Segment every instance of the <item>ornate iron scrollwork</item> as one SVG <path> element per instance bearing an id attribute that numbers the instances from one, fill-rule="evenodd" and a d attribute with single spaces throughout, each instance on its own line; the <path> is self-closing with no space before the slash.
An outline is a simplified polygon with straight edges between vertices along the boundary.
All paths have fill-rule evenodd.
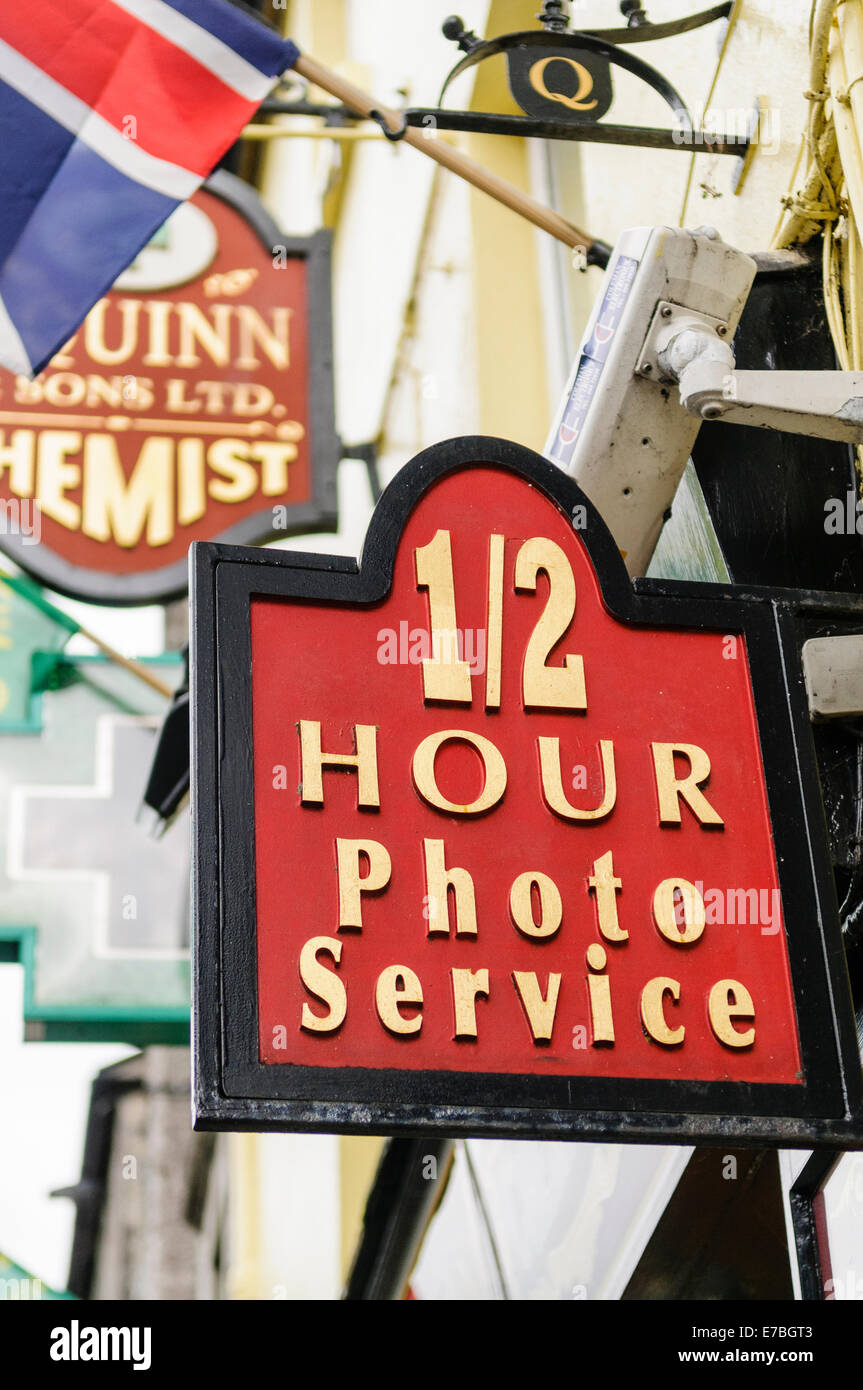
<path id="1" fill-rule="evenodd" d="M 730 0 L 684 18 L 660 24 L 650 23 L 643 6 L 626 0 L 620 5 L 629 22 L 625 28 L 571 32 L 564 0 L 546 0 L 539 18 L 543 27 L 482 40 L 455 14 L 443 24 L 444 35 L 459 46 L 463 54 L 442 84 L 438 109 L 412 108 L 404 112 L 406 125 L 557 139 L 571 139 L 668 149 L 707 148 L 710 152 L 744 156 L 750 142 L 750 132 L 727 134 L 697 131 L 684 99 L 663 75 L 625 46 L 670 37 L 727 17 L 732 7 Z M 446 109 L 442 104 L 455 78 L 477 64 L 499 54 L 506 55 L 510 90 L 523 115 L 518 116 Z M 676 128 L 663 129 L 602 123 L 614 100 L 612 68 L 624 69 L 656 92 L 672 110 Z"/>

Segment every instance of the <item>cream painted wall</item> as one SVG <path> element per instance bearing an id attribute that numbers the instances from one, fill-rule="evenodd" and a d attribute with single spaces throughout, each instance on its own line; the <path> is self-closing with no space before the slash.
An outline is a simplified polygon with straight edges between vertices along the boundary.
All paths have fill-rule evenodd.
<path id="1" fill-rule="evenodd" d="M 339 1298 L 342 1286 L 339 1144 L 338 1137 L 296 1134 L 229 1134 L 228 1143 L 230 1183 L 228 1296 L 234 1299 L 289 1300 L 333 1300 Z"/>
<path id="2" fill-rule="evenodd" d="M 684 196 L 690 158 L 680 151 L 649 151 L 632 147 L 553 141 L 554 157 L 563 213 L 595 235 L 612 242 L 627 225 L 677 223 Z M 691 110 L 705 99 L 716 66 L 723 21 L 677 37 L 632 45 L 629 51 L 655 68 L 676 87 Z M 605 121 L 623 124 L 670 127 L 672 113 L 658 95 L 624 70 L 612 68 L 614 103 Z M 582 0 L 575 12 L 578 24 L 586 29 L 612 26 L 622 21 L 615 0 Z M 690 14 L 701 7 L 690 0 L 652 0 L 647 10 L 652 21 L 658 23 Z"/>
<path id="3" fill-rule="evenodd" d="M 460 180 L 440 177 L 436 184 L 415 283 L 394 368 L 383 424 L 380 481 L 387 482 L 403 464 L 426 446 L 448 437 L 479 432 L 481 415 L 477 381 L 477 326 L 473 309 L 473 276 L 474 250 L 471 238 L 470 192 Z"/>
<path id="4" fill-rule="evenodd" d="M 353 152 L 334 238 L 335 353 L 338 427 L 346 442 L 365 442 L 379 435 L 414 284 L 436 166 L 412 149 L 382 142 L 360 144 Z M 363 69 L 367 86 L 380 99 L 398 105 L 434 101 L 441 68 L 448 62 L 447 48 L 439 29 L 450 8 L 446 2 L 407 6 L 396 0 L 354 0 L 346 6 L 347 51 L 352 64 Z M 474 3 L 462 7 L 467 20 L 482 25 L 487 5 Z"/>
<path id="5" fill-rule="evenodd" d="M 768 249 L 781 211 L 780 199 L 788 190 L 806 117 L 807 103 L 803 94 L 808 87 L 808 24 L 811 0 L 744 0 L 724 51 L 709 104 L 715 111 L 733 113 L 749 109 L 756 96 L 763 98 L 765 110 L 753 159 L 738 194 L 732 192 L 733 160 L 700 154 L 692 160 L 692 183 L 680 212 L 684 226 L 705 219 L 705 211 L 726 240 L 746 250 Z"/>
<path id="6" fill-rule="evenodd" d="M 725 239 L 745 250 L 768 250 L 790 180 L 805 116 L 803 92 L 808 84 L 808 19 L 811 0 L 738 0 L 732 25 L 719 21 L 687 35 L 638 45 L 632 51 L 658 69 L 679 90 L 697 123 L 707 110 L 721 129 L 743 130 L 756 97 L 763 97 L 767 112 L 747 175 L 736 195 L 732 185 L 739 166 L 736 157 L 692 153 L 688 150 L 658 151 L 550 141 L 546 147 L 559 210 L 571 220 L 612 244 L 624 227 L 644 224 L 715 225 Z M 670 127 L 670 111 L 658 97 L 626 74 L 614 75 L 615 101 L 607 120 Z M 575 337 L 579 337 L 600 284 L 599 271 L 566 273 L 569 315 Z M 612 25 L 619 19 L 616 2 L 605 0 L 576 0 L 573 17 L 584 28 Z M 652 0 L 648 11 L 654 23 L 681 17 L 700 7 L 687 0 Z"/>

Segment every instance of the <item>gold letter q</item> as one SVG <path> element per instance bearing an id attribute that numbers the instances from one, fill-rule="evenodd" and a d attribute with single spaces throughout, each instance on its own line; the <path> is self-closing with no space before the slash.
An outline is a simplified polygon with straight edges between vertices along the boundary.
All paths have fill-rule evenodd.
<path id="1" fill-rule="evenodd" d="M 539 60 L 532 65 L 529 72 L 529 81 L 533 89 L 544 98 L 564 105 L 574 110 L 589 110 L 597 106 L 597 99 L 588 102 L 585 99 L 593 88 L 594 83 L 591 74 L 584 66 L 571 58 L 555 55 L 550 55 Z M 579 85 L 576 94 L 570 97 L 560 92 L 551 91 L 546 87 L 544 73 L 550 62 L 563 62 L 569 64 L 574 70 L 577 76 Z"/>

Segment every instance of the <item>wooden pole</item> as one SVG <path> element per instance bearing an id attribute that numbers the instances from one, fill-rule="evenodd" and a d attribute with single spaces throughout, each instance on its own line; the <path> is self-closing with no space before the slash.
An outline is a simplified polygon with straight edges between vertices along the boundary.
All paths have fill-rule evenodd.
<path id="1" fill-rule="evenodd" d="M 174 693 L 171 687 L 156 676 L 143 664 L 126 657 L 91 631 L 79 625 L 79 634 L 91 642 L 110 660 L 128 671 L 170 701 Z"/>
<path id="2" fill-rule="evenodd" d="M 514 185 L 501 178 L 446 142 L 435 137 L 437 132 L 407 127 L 403 139 L 409 144 L 570 247 L 588 249 L 595 239 Z M 306 55 L 301 55 L 294 65 L 294 70 L 310 82 L 326 91 L 361 116 L 369 118 L 372 111 L 378 111 L 392 132 L 401 129 L 402 118 L 399 112 L 377 101 L 345 78 Z"/>
<path id="3" fill-rule="evenodd" d="M 0 584 L 5 584 L 15 593 L 47 615 L 71 635 L 79 634 L 92 643 L 110 660 L 125 669 L 170 701 L 173 697 L 173 689 L 153 674 L 143 664 L 126 657 L 72 617 L 45 598 L 38 586 L 25 575 L 11 574 L 0 568 Z"/>

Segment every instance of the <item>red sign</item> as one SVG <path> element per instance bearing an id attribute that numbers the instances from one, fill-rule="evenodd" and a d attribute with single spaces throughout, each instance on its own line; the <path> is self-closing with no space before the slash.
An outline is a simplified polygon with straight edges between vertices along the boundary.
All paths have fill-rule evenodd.
<path id="1" fill-rule="evenodd" d="M 197 548 L 193 664 L 198 963 L 195 1008 L 198 1124 L 228 1125 L 695 1139 L 711 1134 L 778 1142 L 852 1126 L 842 1087 L 856 1085 L 854 1038 L 789 595 L 742 596 L 731 587 L 631 583 L 604 523 L 573 483 L 543 459 L 499 440 L 455 440 L 424 453 L 389 486 L 371 522 L 360 566 L 340 558 Z"/>
<path id="2" fill-rule="evenodd" d="M 250 188 L 221 173 L 180 208 L 109 293 L 98 302 L 78 331 L 34 382 L 0 370 L 0 500 L 9 508 L 37 509 L 39 526 L 24 535 L 5 527 L 0 545 L 39 579 L 79 597 L 114 602 L 154 601 L 185 590 L 188 546 L 196 540 L 218 538 L 257 541 L 333 522 L 335 451 L 330 373 L 327 252 L 322 238 L 284 242 Z"/>
<path id="3" fill-rule="evenodd" d="M 625 628 L 607 612 L 585 545 L 567 517 L 518 477 L 479 467 L 439 481 L 412 514 L 401 539 L 390 597 L 366 612 L 255 598 L 251 608 L 257 893 L 260 1057 L 265 1063 L 600 1076 L 798 1082 L 800 1061 L 784 925 L 744 636 Z"/>

